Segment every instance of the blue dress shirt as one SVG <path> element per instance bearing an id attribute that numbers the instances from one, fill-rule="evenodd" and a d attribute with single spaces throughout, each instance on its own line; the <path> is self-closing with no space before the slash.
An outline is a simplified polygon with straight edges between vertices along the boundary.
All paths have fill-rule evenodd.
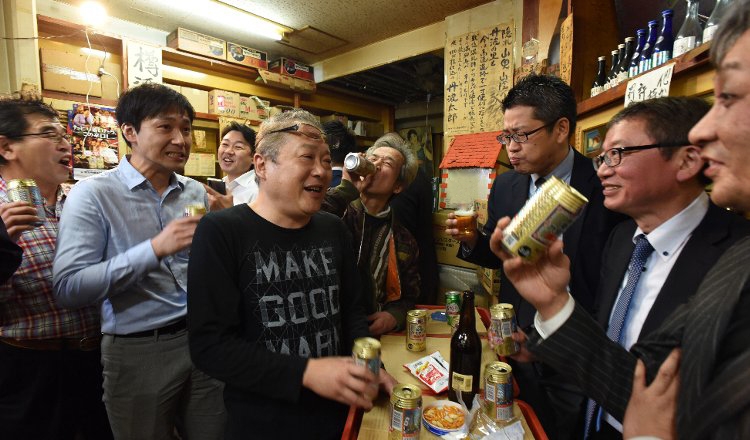
<path id="1" fill-rule="evenodd" d="M 184 207 L 189 204 L 208 204 L 207 195 L 202 185 L 194 180 L 174 173 L 166 190 L 160 196 L 149 181 L 129 163 L 128 158 L 123 158 L 118 167 L 86 179 L 75 185 L 68 196 L 60 221 L 53 276 L 55 294 L 62 307 L 80 307 L 87 304 L 101 303 L 101 333 L 126 334 L 158 328 L 176 321 L 186 316 L 188 249 L 158 260 L 151 245 L 151 239 L 161 232 L 168 223 L 183 216 Z"/>

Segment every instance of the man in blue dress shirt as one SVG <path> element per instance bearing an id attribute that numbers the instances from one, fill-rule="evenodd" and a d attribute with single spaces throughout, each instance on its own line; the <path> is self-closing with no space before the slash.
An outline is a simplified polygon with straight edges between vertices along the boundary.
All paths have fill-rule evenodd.
<path id="1" fill-rule="evenodd" d="M 116 168 L 80 182 L 71 190 L 60 224 L 57 252 L 53 268 L 55 295 L 63 307 L 80 307 L 86 304 L 101 304 L 102 356 L 104 383 L 104 400 L 115 438 L 140 439 L 172 438 L 175 427 L 185 439 L 217 439 L 223 436 L 225 413 L 222 400 L 222 383 L 195 369 L 190 360 L 186 328 L 187 276 L 189 249 L 199 217 L 184 217 L 186 205 L 207 205 L 207 194 L 200 183 L 180 175 L 190 154 L 193 108 L 185 97 L 163 85 L 144 84 L 122 94 L 117 107 L 117 114 L 123 137 L 132 150 Z"/>

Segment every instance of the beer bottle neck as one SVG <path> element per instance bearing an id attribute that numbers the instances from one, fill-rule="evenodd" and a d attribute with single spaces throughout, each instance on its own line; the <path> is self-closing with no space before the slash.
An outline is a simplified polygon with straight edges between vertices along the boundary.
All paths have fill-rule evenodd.
<path id="1" fill-rule="evenodd" d="M 476 322 L 475 323 L 474 302 L 474 293 L 471 291 L 464 291 L 463 296 L 461 310 L 461 315 L 459 323 L 459 329 L 465 329 L 463 328 L 471 329 L 475 328 Z"/>

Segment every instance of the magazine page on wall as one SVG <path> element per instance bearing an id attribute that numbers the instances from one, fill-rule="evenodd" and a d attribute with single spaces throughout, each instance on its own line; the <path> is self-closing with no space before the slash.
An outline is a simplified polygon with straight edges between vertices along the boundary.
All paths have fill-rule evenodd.
<path id="1" fill-rule="evenodd" d="M 118 126 L 115 116 L 115 109 L 101 106 L 91 106 L 84 104 L 73 104 L 72 109 L 68 111 L 68 132 L 72 149 L 73 159 L 73 180 L 80 180 L 108 169 L 116 167 L 119 161 L 118 150 Z"/>

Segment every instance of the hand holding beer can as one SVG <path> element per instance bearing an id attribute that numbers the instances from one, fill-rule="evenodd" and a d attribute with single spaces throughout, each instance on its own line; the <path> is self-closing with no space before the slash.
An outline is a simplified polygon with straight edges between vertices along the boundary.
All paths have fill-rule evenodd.
<path id="1" fill-rule="evenodd" d="M 25 202 L 35 208 L 40 221 L 31 223 L 34 226 L 42 226 L 46 218 L 44 198 L 42 196 L 35 180 L 31 179 L 12 179 L 7 182 L 7 193 L 8 197 L 11 202 Z"/>
<path id="2" fill-rule="evenodd" d="M 201 216 L 206 214 L 206 209 L 205 205 L 201 204 L 190 204 L 185 206 L 183 214 L 184 217 Z"/>
<path id="3" fill-rule="evenodd" d="M 362 176 L 373 174 L 376 170 L 375 164 L 364 157 L 356 153 L 348 153 L 344 160 L 344 166 L 347 171 Z"/>

